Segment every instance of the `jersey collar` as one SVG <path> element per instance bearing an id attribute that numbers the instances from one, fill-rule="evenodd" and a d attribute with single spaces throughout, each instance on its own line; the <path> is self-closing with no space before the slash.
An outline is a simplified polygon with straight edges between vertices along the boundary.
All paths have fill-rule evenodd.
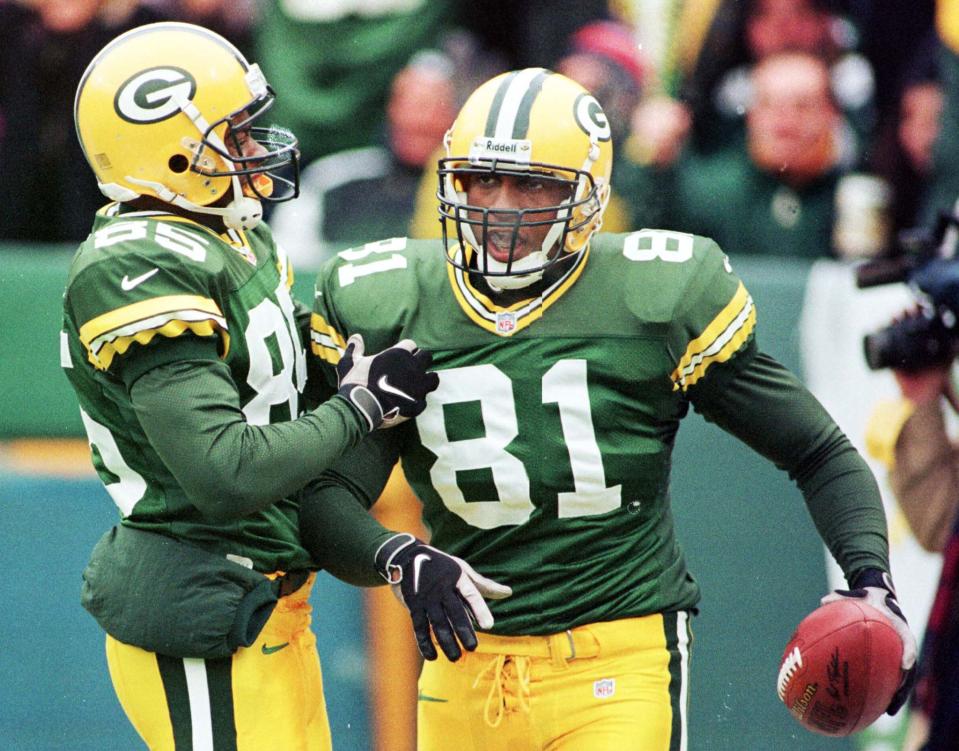
<path id="1" fill-rule="evenodd" d="M 564 273 L 538 295 L 504 306 L 499 305 L 493 297 L 478 290 L 471 282 L 470 275 L 459 267 L 467 264 L 446 264 L 451 287 L 455 298 L 466 315 L 478 326 L 497 335 L 507 337 L 525 328 L 540 318 L 547 309 L 567 291 L 580 276 L 585 266 L 590 251 L 587 247 L 575 260 Z M 458 261 L 464 252 L 458 242 L 452 242 L 447 250 L 448 258 Z"/>

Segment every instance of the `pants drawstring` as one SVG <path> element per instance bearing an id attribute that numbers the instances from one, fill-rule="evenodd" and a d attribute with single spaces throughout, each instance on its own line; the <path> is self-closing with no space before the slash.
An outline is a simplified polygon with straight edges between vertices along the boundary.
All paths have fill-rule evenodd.
<path id="1" fill-rule="evenodd" d="M 484 720 L 489 727 L 496 728 L 501 724 L 505 712 L 520 710 L 529 713 L 531 706 L 530 700 L 531 664 L 530 658 L 518 656 L 514 657 L 500 654 L 493 658 L 477 676 L 471 688 L 477 688 L 483 679 L 488 676 L 492 679 L 484 708 Z M 509 681 L 515 677 L 517 691 L 510 691 Z"/>

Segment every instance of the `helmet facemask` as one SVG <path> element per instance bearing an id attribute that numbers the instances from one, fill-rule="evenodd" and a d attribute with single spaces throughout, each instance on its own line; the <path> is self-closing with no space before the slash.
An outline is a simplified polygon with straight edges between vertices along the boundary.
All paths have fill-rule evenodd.
<path id="1" fill-rule="evenodd" d="M 267 93 L 249 104 L 212 124 L 206 129 L 200 142 L 190 145 L 194 156 L 189 169 L 209 177 L 239 177 L 243 194 L 261 201 L 282 202 L 298 197 L 299 190 L 299 159 L 298 142 L 292 132 L 279 126 L 257 127 L 252 124 L 272 106 L 275 99 L 272 89 L 267 86 Z M 239 134 L 256 142 L 266 153 L 243 157 L 244 150 Z M 215 153 L 220 158 L 211 158 L 206 149 Z M 221 131 L 225 133 L 222 139 L 217 133 Z"/>
<path id="2" fill-rule="evenodd" d="M 450 245 L 448 221 L 452 220 L 461 254 L 447 255 L 450 264 L 468 271 L 478 271 L 495 291 L 522 288 L 540 280 L 548 269 L 571 258 L 585 248 L 585 242 L 577 242 L 578 237 L 596 223 L 597 212 L 603 203 L 600 190 L 589 172 L 543 163 L 468 162 L 460 158 L 444 158 L 439 161 L 439 210 L 445 247 Z M 492 175 L 523 180 L 532 178 L 563 186 L 568 197 L 554 205 L 510 209 L 475 205 L 468 202 L 467 191 L 470 180 Z M 524 230 L 545 226 L 549 228 L 539 247 L 530 249 L 521 257 L 516 257 L 517 248 L 525 244 Z M 506 260 L 495 259 L 489 247 L 491 238 L 497 248 L 508 253 Z"/>

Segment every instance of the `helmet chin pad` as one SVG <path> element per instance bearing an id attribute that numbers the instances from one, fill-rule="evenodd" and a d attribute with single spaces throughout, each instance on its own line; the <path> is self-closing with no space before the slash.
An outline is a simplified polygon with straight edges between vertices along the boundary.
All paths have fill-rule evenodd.
<path id="1" fill-rule="evenodd" d="M 262 220 L 263 210 L 260 200 L 243 195 L 231 201 L 224 209 L 222 213 L 224 223 L 229 229 L 246 231 L 254 229 Z"/>
<path id="2" fill-rule="evenodd" d="M 535 251 L 522 258 L 514 261 L 510 268 L 510 273 L 506 275 L 507 264 L 492 258 L 489 254 L 485 255 L 485 270 L 493 272 L 492 274 L 484 274 L 483 278 L 492 289 L 496 291 L 518 289 L 526 287 L 540 280 L 548 263 L 545 251 Z M 523 273 L 525 268 L 533 269 L 528 273 Z"/>

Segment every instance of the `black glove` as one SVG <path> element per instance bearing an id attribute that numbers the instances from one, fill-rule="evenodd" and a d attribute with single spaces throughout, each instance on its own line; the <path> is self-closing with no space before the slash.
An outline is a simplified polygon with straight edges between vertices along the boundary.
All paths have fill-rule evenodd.
<path id="1" fill-rule="evenodd" d="M 394 593 L 410 612 L 418 649 L 425 660 L 437 659 L 437 653 L 430 634 L 431 630 L 439 646 L 450 661 L 456 661 L 462 654 L 460 644 L 470 652 L 478 646 L 473 622 L 481 629 L 491 629 L 494 620 L 483 598 L 502 599 L 512 594 L 512 590 L 480 575 L 464 561 L 428 545 L 405 532 L 390 538 L 380 546 L 375 555 L 375 569 L 390 583 Z"/>
<path id="2" fill-rule="evenodd" d="M 916 680 L 917 642 L 909 627 L 896 598 L 895 590 L 889 574 L 870 567 L 859 573 L 852 582 L 850 590 L 837 590 L 821 599 L 821 604 L 837 601 L 844 597 L 861 598 L 884 614 L 890 620 L 903 642 L 902 665 L 903 676 L 900 686 L 886 711 L 890 715 L 895 715 L 907 700 Z"/>
<path id="3" fill-rule="evenodd" d="M 338 379 L 338 394 L 344 397 L 363 415 L 371 431 L 381 427 L 388 428 L 420 414 L 426 407 L 425 396 L 437 388 L 439 381 L 437 374 L 427 371 L 432 362 L 432 355 L 427 351 L 419 349 L 412 340 L 406 339 L 374 355 L 364 356 L 364 343 L 361 335 L 355 334 L 349 338 L 345 352 L 336 367 Z"/>

